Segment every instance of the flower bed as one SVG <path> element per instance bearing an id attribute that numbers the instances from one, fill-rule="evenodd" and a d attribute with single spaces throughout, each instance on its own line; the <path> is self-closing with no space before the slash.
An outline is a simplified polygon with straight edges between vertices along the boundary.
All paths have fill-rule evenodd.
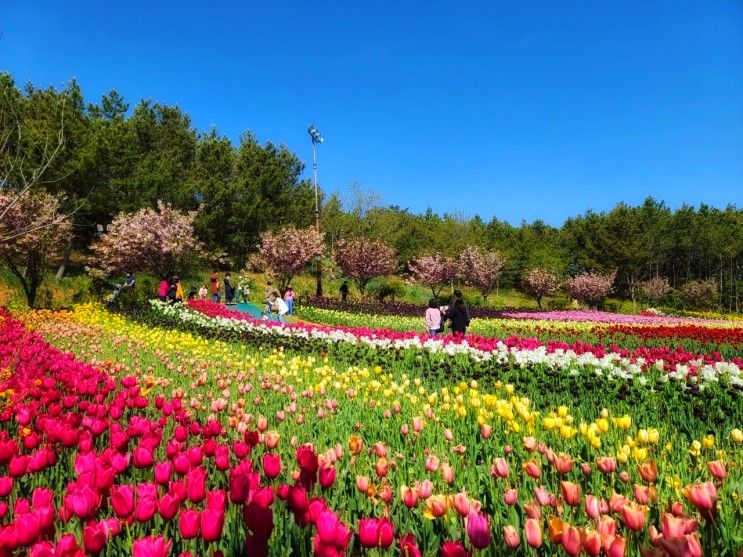
<path id="1" fill-rule="evenodd" d="M 589 411 L 557 406 L 538 411 L 507 383 L 487 392 L 474 383 L 429 383 L 426 379 L 392 375 L 382 368 L 336 368 L 318 358 L 252 351 L 244 342 L 231 343 L 145 326 L 88 306 L 72 313 L 27 315 L 24 319 L 41 334 L 72 349 L 87 364 L 53 348 L 4 313 L 0 318 L 0 391 L 5 400 L 0 457 L 0 500 L 14 503 L 5 507 L 0 550 L 44 555 L 75 554 L 75 547 L 108 555 L 248 554 L 387 555 L 463 555 L 479 547 L 496 554 L 570 553 L 639 555 L 641 549 L 664 554 L 735 554 L 740 548 L 741 511 L 739 504 L 743 434 L 738 428 L 706 436 L 704 424 L 695 425 L 689 438 L 663 422 L 647 423 L 642 404 L 626 415 L 597 405 Z"/>
<path id="2" fill-rule="evenodd" d="M 737 387 L 743 386 L 741 371 L 743 360 L 736 358 L 725 362 L 718 354 L 696 354 L 666 347 L 643 347 L 632 350 L 592 345 L 578 341 L 571 343 L 556 341 L 542 342 L 533 338 L 512 337 L 501 339 L 469 335 L 465 338 L 450 335 L 433 338 L 412 332 L 405 333 L 381 329 L 318 326 L 302 324 L 283 325 L 276 323 L 256 320 L 212 302 L 192 301 L 187 307 L 169 305 L 154 301 L 153 308 L 182 320 L 196 322 L 206 327 L 233 329 L 252 333 L 320 339 L 332 343 L 361 343 L 377 349 L 415 349 L 452 355 L 465 354 L 476 360 L 488 360 L 524 368 L 535 365 L 539 365 L 568 372 L 586 369 L 611 377 L 627 380 L 636 378 L 644 382 L 644 374 L 650 370 L 664 371 L 663 379 L 689 380 L 704 386 L 712 383 L 721 382 Z"/>

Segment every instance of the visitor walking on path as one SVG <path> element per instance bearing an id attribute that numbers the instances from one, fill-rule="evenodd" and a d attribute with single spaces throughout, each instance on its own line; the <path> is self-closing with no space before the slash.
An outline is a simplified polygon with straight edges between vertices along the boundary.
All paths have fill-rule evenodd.
<path id="1" fill-rule="evenodd" d="M 218 303 L 220 301 L 219 290 L 219 279 L 218 274 L 215 269 L 210 276 L 211 301 Z"/>
<path id="2" fill-rule="evenodd" d="M 282 323 L 286 323 L 285 316 L 289 310 L 287 303 L 282 299 L 278 290 L 274 291 L 274 305 L 277 311 L 278 315 L 278 320 Z"/>
<path id="3" fill-rule="evenodd" d="M 342 300 L 344 303 L 347 299 L 347 298 L 349 291 L 348 282 L 344 281 L 341 286 L 339 290 L 340 290 Z"/>
<path id="4" fill-rule="evenodd" d="M 277 292 L 273 286 L 271 281 L 267 281 L 266 286 L 264 290 L 264 301 L 266 305 L 264 312 L 265 314 L 269 315 L 272 313 L 275 300 L 276 296 L 275 292 Z"/>
<path id="5" fill-rule="evenodd" d="M 293 315 L 293 290 L 291 285 L 288 285 L 287 289 L 284 295 L 284 300 L 288 308 L 288 315 Z"/>
<path id="6" fill-rule="evenodd" d="M 234 297 L 234 289 L 231 282 L 231 277 L 229 272 L 225 273 L 224 281 L 225 299 L 227 304 L 232 304 Z"/>
<path id="7" fill-rule="evenodd" d="M 470 324 L 470 320 L 464 301 L 460 298 L 455 298 L 453 305 L 449 309 L 443 319 L 443 322 L 449 321 L 452 333 L 457 334 L 465 335 L 466 329 Z"/>
<path id="8" fill-rule="evenodd" d="M 435 336 L 440 332 L 442 316 L 441 311 L 438 306 L 437 299 L 431 298 L 429 302 L 428 307 L 425 313 L 425 321 L 427 330 L 431 336 Z"/>

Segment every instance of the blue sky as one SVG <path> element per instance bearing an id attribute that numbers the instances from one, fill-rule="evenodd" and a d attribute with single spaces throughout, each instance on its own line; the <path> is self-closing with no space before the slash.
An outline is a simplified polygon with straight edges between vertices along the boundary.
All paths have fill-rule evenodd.
<path id="1" fill-rule="evenodd" d="M 355 180 L 382 193 L 385 202 L 423 212 L 426 208 L 519 222 L 541 218 L 554 225 L 586 209 L 603 210 L 620 201 L 636 204 L 651 194 L 675 207 L 683 202 L 743 205 L 743 3 L 738 0 L 587 2 L 562 1 L 464 2 L 154 2 L 0 2 L 0 70 L 10 71 L 19 83 L 62 86 L 74 75 L 89 100 L 115 88 L 133 105 L 142 97 L 178 105 L 190 114 L 197 129 L 206 130 L 213 125 L 234 140 L 248 127 L 263 141 L 283 142 L 309 163 L 312 151 L 306 128 L 313 121 L 327 138 L 319 153 L 319 177 L 326 191 L 341 191 Z"/>

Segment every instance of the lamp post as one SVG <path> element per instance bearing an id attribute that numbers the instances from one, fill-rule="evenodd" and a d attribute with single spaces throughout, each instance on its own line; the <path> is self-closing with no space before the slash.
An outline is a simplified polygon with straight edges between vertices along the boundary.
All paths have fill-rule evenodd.
<path id="1" fill-rule="evenodd" d="M 319 233 L 319 198 L 317 174 L 317 162 L 316 149 L 318 145 L 322 143 L 324 139 L 317 128 L 312 123 L 308 128 L 308 132 L 311 138 L 313 153 L 313 171 L 315 202 L 315 207 L 314 211 L 316 231 Z M 320 297 L 323 296 L 322 279 L 322 265 L 320 255 L 316 259 L 316 296 Z"/>

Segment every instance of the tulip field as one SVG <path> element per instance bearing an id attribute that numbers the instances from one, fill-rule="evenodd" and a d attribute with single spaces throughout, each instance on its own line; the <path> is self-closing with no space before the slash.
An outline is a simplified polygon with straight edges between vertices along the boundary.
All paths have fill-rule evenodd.
<path id="1" fill-rule="evenodd" d="M 422 333 L 422 318 L 408 315 L 374 315 L 300 306 L 298 322 L 287 325 L 261 321 L 209 301 L 170 305 L 154 301 L 147 307 L 116 313 L 91 303 L 63 311 L 0 312 L 0 555 L 45 556 L 285 555 L 454 556 L 481 555 L 734 556 L 743 551 L 743 323 L 710 319 L 638 318 L 540 314 L 473 319 L 472 335 L 430 337 Z"/>

